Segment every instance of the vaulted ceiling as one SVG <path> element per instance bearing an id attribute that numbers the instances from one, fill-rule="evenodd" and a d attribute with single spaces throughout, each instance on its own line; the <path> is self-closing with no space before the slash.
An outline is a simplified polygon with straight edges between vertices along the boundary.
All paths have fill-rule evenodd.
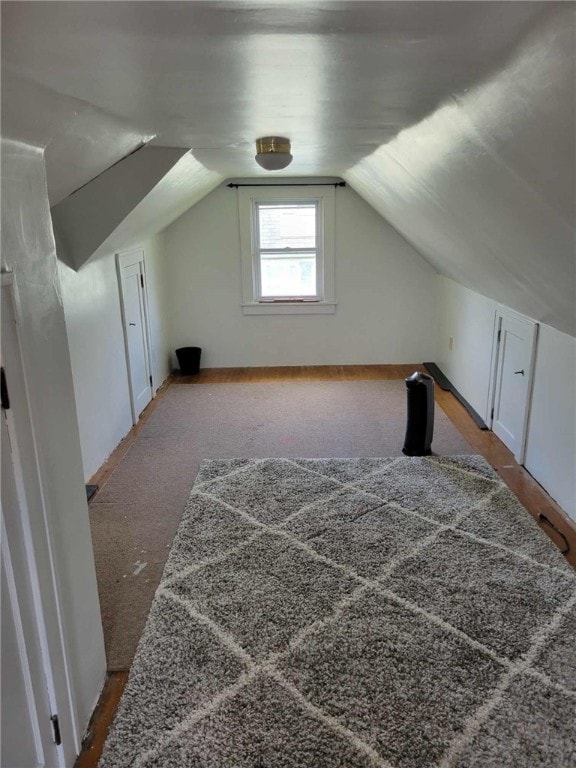
<path id="1" fill-rule="evenodd" d="M 338 175 L 346 179 L 440 271 L 467 286 L 567 332 L 576 334 L 573 222 L 574 204 L 574 5 L 550 2 L 365 2 L 344 1 L 120 2 L 2 2 L 2 136 L 45 148 L 49 198 L 53 207 L 142 144 L 192 150 L 157 186 L 137 216 L 144 226 L 160 228 L 225 178 L 263 175 L 254 161 L 254 139 L 268 133 L 290 137 L 295 160 L 283 175 L 310 176 Z M 150 217 L 150 202 L 162 213 Z"/>

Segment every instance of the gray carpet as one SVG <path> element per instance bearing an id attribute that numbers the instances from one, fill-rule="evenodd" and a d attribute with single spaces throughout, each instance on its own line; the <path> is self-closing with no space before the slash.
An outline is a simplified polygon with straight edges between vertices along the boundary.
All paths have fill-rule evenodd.
<path id="1" fill-rule="evenodd" d="M 175 384 L 170 387 L 123 460 L 89 507 L 109 670 L 124 670 L 129 668 L 185 504 L 201 460 L 240 456 L 251 458 L 273 457 L 380 456 L 401 455 L 406 421 L 406 389 L 403 381 L 371 381 L 339 382 L 323 381 L 239 384 Z M 468 453 L 472 450 L 437 407 L 433 450 L 440 455 Z"/>
<path id="2" fill-rule="evenodd" d="M 563 768 L 576 765 L 576 574 L 480 456 L 445 458 L 211 460 L 202 464 L 167 562 L 121 703 L 100 764 L 101 768 L 306 768 L 425 768 Z"/>

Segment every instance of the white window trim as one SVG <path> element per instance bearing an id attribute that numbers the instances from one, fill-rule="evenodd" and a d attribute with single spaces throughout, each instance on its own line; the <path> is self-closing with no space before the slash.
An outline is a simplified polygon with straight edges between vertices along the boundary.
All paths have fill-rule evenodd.
<path id="1" fill-rule="evenodd" d="M 256 315 L 275 314 L 333 314 L 336 310 L 334 265 L 335 191 L 333 187 L 296 186 L 282 187 L 273 186 L 260 189 L 256 187 L 238 189 L 240 241 L 242 272 L 242 314 Z M 258 301 L 258 253 L 255 240 L 255 221 L 256 203 L 308 201 L 319 202 L 319 228 L 321 235 L 321 265 L 320 300 L 286 301 Z"/>

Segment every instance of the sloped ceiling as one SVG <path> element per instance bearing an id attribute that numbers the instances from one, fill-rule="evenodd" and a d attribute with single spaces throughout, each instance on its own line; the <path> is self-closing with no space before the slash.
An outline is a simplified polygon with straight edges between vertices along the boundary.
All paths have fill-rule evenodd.
<path id="1" fill-rule="evenodd" d="M 76 269 L 80 268 L 110 236 L 158 185 L 187 152 L 181 148 L 147 147 L 140 149 L 110 168 L 79 190 L 52 208 L 52 218 L 59 258 Z"/>
<path id="2" fill-rule="evenodd" d="M 465 94 L 452 98 L 419 123 L 399 133 L 397 137 L 344 174 L 345 178 L 442 273 L 481 293 L 570 334 L 576 335 L 576 280 L 574 240 L 575 187 L 575 85 L 574 8 L 567 5 L 560 12 L 548 17 L 501 69 Z"/>
<path id="3" fill-rule="evenodd" d="M 569 40 L 575 27 L 572 4 L 541 2 L 289 2 L 122 2 L 2 2 L 3 32 L 2 134 L 44 148 L 52 206 L 142 143 L 191 149 L 189 173 L 196 193 L 161 180 L 149 201 L 161 207 L 158 227 L 170 219 L 168 208 L 177 211 L 223 178 L 261 175 L 253 159 L 255 138 L 271 133 L 290 137 L 295 159 L 285 175 L 340 175 L 346 179 L 441 271 L 474 289 L 574 334 L 574 261 L 571 246 L 574 62 Z"/>
<path id="4" fill-rule="evenodd" d="M 103 253 L 117 252 L 137 242 L 160 232 L 216 187 L 222 180 L 220 175 L 201 166 L 195 158 L 188 152 L 178 160 L 162 178 L 160 182 L 152 188 L 111 233 L 93 254 L 94 258 Z"/>

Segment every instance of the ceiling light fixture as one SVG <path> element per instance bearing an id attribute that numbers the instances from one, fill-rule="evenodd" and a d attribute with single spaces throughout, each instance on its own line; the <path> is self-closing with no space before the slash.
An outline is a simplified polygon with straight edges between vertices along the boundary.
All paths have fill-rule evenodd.
<path id="1" fill-rule="evenodd" d="M 270 171 L 280 170 L 286 167 L 291 163 L 292 159 L 290 140 L 286 138 L 274 136 L 269 136 L 260 138 L 256 140 L 256 153 L 255 160 L 264 169 Z"/>

